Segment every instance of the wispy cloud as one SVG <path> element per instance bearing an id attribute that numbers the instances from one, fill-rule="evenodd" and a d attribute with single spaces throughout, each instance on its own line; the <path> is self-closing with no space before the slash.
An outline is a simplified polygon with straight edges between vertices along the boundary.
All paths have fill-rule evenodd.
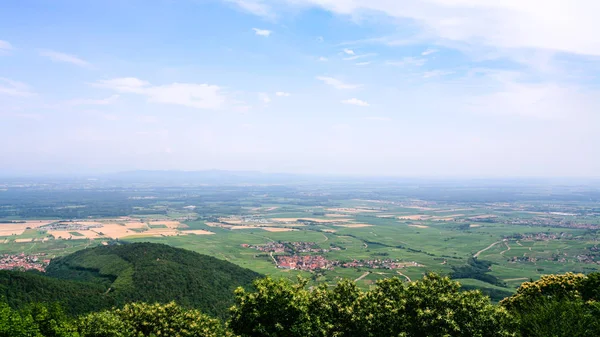
<path id="1" fill-rule="evenodd" d="M 537 2 L 525 1 L 499 1 L 492 3 L 486 1 L 414 0 L 408 5 L 399 6 L 397 1 L 381 0 L 266 0 L 257 2 L 263 4 L 290 4 L 305 8 L 318 7 L 340 15 L 360 15 L 364 13 L 378 13 L 393 18 L 415 20 L 432 39 L 458 42 L 478 46 L 497 48 L 530 48 L 559 51 L 585 55 L 600 55 L 600 42 L 595 32 L 600 31 L 600 23 L 596 14 L 600 9 L 600 4 L 593 0 L 555 1 L 541 7 Z M 396 20 L 401 23 L 406 20 Z"/>
<path id="2" fill-rule="evenodd" d="M 426 50 L 421 53 L 422 56 L 425 56 L 436 53 L 439 51 L 435 49 L 431 49 L 431 48 Z"/>
<path id="3" fill-rule="evenodd" d="M 43 50 L 39 52 L 41 56 L 47 57 L 53 61 L 58 62 L 69 63 L 81 67 L 90 67 L 90 63 L 87 62 L 76 56 L 60 52 L 49 50 Z"/>
<path id="4" fill-rule="evenodd" d="M 367 107 L 371 105 L 367 102 L 356 98 L 354 98 L 350 99 L 341 101 L 341 103 L 346 104 L 359 106 L 363 107 Z"/>
<path id="5" fill-rule="evenodd" d="M 8 41 L 0 40 L 0 55 L 7 52 L 12 50 L 14 49 L 13 47 Z"/>
<path id="6" fill-rule="evenodd" d="M 348 60 L 346 61 L 352 60 L 356 60 L 358 59 L 370 57 L 377 56 L 377 54 L 375 53 L 367 53 L 369 54 L 356 55 L 344 58 L 344 60 Z"/>
<path id="7" fill-rule="evenodd" d="M 256 35 L 265 37 L 269 37 L 272 33 L 272 31 L 263 29 L 253 28 L 253 31 L 254 29 Z"/>
<path id="8" fill-rule="evenodd" d="M 326 84 L 331 86 L 337 89 L 355 89 L 360 87 L 360 85 L 346 83 L 340 80 L 335 78 L 322 76 L 318 76 L 317 79 L 325 83 Z"/>
<path id="9" fill-rule="evenodd" d="M 27 97 L 34 96 L 35 94 L 27 84 L 9 79 L 5 78 L 0 78 L 0 94 L 11 96 L 20 97 Z"/>
<path id="10" fill-rule="evenodd" d="M 118 95 L 113 95 L 109 97 L 104 99 L 76 99 L 68 101 L 67 104 L 72 106 L 85 105 L 108 105 L 113 103 L 118 100 L 120 96 Z"/>
<path id="11" fill-rule="evenodd" d="M 344 49 L 343 52 L 348 55 L 355 55 L 355 52 L 351 49 Z"/>
<path id="12" fill-rule="evenodd" d="M 175 83 L 155 86 L 146 81 L 135 78 L 115 78 L 117 79 L 103 80 L 94 83 L 97 86 L 110 89 L 119 93 L 125 93 L 142 95 L 147 97 L 148 101 L 158 103 L 180 105 L 200 109 L 220 109 L 226 104 L 226 98 L 219 86 L 206 84 L 186 83 Z"/>
<path id="13" fill-rule="evenodd" d="M 371 64 L 370 60 L 369 62 L 359 62 L 354 65 L 361 66 L 365 66 Z"/>
<path id="14" fill-rule="evenodd" d="M 437 70 L 433 70 L 431 71 L 427 71 L 423 73 L 423 78 L 428 78 L 444 76 L 453 74 L 454 73 L 453 71 Z"/>
<path id="15" fill-rule="evenodd" d="M 291 96 L 291 94 L 287 92 L 276 92 L 276 96 L 281 97 L 287 97 Z"/>
<path id="16" fill-rule="evenodd" d="M 271 102 L 271 100 L 270 96 L 266 93 L 260 93 L 258 94 L 259 100 L 260 100 L 264 103 L 267 104 Z"/>
<path id="17" fill-rule="evenodd" d="M 320 57 L 319 56 L 318 61 L 323 62 L 329 61 L 328 60 L 328 58 L 324 57 Z"/>
<path id="18" fill-rule="evenodd" d="M 242 9 L 255 15 L 272 18 L 274 16 L 269 6 L 265 5 L 262 0 L 224 0 L 227 2 L 232 3 L 238 6 Z"/>
<path id="19" fill-rule="evenodd" d="M 423 66 L 426 62 L 426 60 L 422 58 L 408 57 L 406 57 L 400 60 L 391 60 L 386 62 L 386 65 L 397 66 L 414 66 L 418 67 Z"/>
<path id="20" fill-rule="evenodd" d="M 363 118 L 366 120 L 377 121 L 391 121 L 392 119 L 387 117 L 383 117 L 373 116 L 371 117 L 367 117 Z"/>

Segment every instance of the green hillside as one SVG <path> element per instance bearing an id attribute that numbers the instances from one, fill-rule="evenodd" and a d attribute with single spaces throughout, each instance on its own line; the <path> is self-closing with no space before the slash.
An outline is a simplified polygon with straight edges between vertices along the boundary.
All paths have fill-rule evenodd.
<path id="1" fill-rule="evenodd" d="M 0 274 L 0 289 L 11 306 L 18 307 L 20 303 L 58 301 L 63 303 L 68 310 L 78 314 L 135 301 L 157 302 L 166 303 L 173 301 L 185 307 L 196 308 L 212 315 L 223 317 L 233 302 L 233 290 L 239 286 L 247 287 L 260 275 L 254 272 L 215 258 L 161 244 L 137 243 L 125 245 L 103 246 L 83 250 L 64 257 L 53 260 L 47 268 L 46 276 L 29 273 L 10 272 Z"/>

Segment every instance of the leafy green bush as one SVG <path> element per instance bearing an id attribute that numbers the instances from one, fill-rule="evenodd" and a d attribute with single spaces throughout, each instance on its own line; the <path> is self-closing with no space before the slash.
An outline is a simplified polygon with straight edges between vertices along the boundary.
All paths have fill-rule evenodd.
<path id="1" fill-rule="evenodd" d="M 89 314 L 79 320 L 79 331 L 82 337 L 144 337 L 149 336 L 190 337 L 221 337 L 227 335 L 223 326 L 219 320 L 210 317 L 196 310 L 190 309 L 184 309 L 173 302 L 168 304 L 159 304 L 133 303 L 125 305 L 122 309 Z"/>
<path id="2" fill-rule="evenodd" d="M 522 336 L 534 337 L 561 336 L 583 337 L 592 336 L 600 336 L 600 304 L 599 300 L 600 288 L 600 273 L 594 273 L 587 276 L 580 274 L 567 273 L 560 275 L 551 275 L 543 276 L 539 281 L 523 283 L 514 295 L 503 300 L 500 304 L 510 310 L 517 319 Z"/>
<path id="3" fill-rule="evenodd" d="M 285 280 L 276 281 L 268 278 L 255 282 L 256 291 L 250 293 L 240 288 L 236 292 L 236 304 L 232 309 L 231 327 L 235 333 L 245 337 L 314 336 L 416 336 L 516 336 L 516 328 L 510 315 L 504 308 L 493 305 L 488 298 L 477 291 L 461 292 L 459 283 L 435 274 L 428 274 L 421 280 L 406 284 L 397 278 L 379 281 L 374 289 L 364 292 L 357 288 L 355 284 L 349 281 L 340 282 L 334 289 L 330 290 L 324 285 L 312 291 L 306 289 L 306 281 L 302 280 L 295 284 Z"/>

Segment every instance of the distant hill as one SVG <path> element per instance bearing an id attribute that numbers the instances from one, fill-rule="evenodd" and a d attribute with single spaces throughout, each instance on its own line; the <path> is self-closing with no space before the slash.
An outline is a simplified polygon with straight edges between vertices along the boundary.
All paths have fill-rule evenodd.
<path id="1" fill-rule="evenodd" d="M 0 296 L 5 296 L 12 306 L 19 307 L 21 303 L 60 301 L 74 314 L 101 309 L 134 301 L 157 302 L 165 303 L 175 301 L 182 306 L 197 308 L 208 314 L 223 317 L 227 315 L 227 310 L 233 303 L 233 290 L 239 286 L 250 287 L 253 280 L 262 275 L 228 262 L 186 250 L 160 244 L 142 243 L 123 245 L 103 246 L 82 250 L 61 258 L 54 259 L 47 268 L 46 275 L 20 272 L 8 272 L 0 273 Z"/>

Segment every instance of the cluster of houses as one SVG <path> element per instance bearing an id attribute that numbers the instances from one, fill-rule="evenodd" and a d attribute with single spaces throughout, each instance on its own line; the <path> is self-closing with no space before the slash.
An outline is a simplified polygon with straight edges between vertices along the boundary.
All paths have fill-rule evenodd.
<path id="1" fill-rule="evenodd" d="M 249 248 L 258 250 L 263 252 L 282 253 L 288 253 L 292 254 L 301 253 L 325 253 L 331 251 L 341 250 L 341 248 L 333 245 L 327 249 L 323 249 L 318 246 L 315 242 L 286 242 L 280 241 L 278 242 L 270 242 L 266 244 L 262 245 L 256 245 L 242 244 L 241 246 L 245 248 Z"/>
<path id="2" fill-rule="evenodd" d="M 280 256 L 277 256 L 277 268 L 310 271 L 321 269 L 332 270 L 334 265 L 333 262 L 328 260 L 322 256 L 316 255 L 303 255 L 305 256 L 294 255 L 290 256 L 284 255 Z"/>
<path id="3" fill-rule="evenodd" d="M 340 267 L 347 268 L 353 268 L 364 267 L 374 269 L 398 269 L 403 268 L 407 266 L 413 266 L 418 267 L 423 266 L 415 262 L 401 262 L 396 259 L 377 259 L 373 260 L 356 260 L 349 262 L 342 263 Z"/>
<path id="4" fill-rule="evenodd" d="M 46 266 L 50 263 L 50 259 L 48 259 L 46 254 L 32 255 L 27 255 L 23 254 L 13 255 L 5 254 L 0 257 L 0 270 L 37 270 L 43 272 L 45 271 Z"/>

